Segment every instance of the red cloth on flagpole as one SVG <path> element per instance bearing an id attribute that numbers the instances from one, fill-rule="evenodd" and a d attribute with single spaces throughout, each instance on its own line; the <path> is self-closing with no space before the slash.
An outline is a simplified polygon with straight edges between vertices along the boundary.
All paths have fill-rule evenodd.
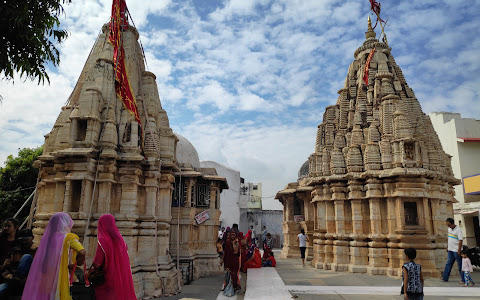
<path id="1" fill-rule="evenodd" d="M 368 86 L 368 85 L 369 67 L 375 51 L 375 46 L 371 51 L 367 59 L 364 71 L 363 79 L 366 85 Z"/>
<path id="2" fill-rule="evenodd" d="M 134 96 L 128 78 L 125 60 L 125 53 L 123 45 L 122 31 L 128 28 L 128 21 L 125 14 L 126 12 L 126 5 L 125 0 L 114 0 L 112 4 L 112 13 L 110 25 L 110 33 L 109 40 L 112 44 L 114 48 L 114 53 L 113 58 L 115 70 L 115 89 L 116 93 L 123 103 L 126 109 L 134 116 L 136 121 L 141 125 L 141 121 L 139 115 L 135 97 Z M 143 130 L 142 132 L 142 141 L 143 139 Z"/>

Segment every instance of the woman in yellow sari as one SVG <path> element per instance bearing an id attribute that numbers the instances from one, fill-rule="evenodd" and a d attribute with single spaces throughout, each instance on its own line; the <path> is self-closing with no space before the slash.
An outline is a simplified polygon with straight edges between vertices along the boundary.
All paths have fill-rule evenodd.
<path id="1" fill-rule="evenodd" d="M 22 298 L 22 300 L 71 300 L 69 280 L 69 267 L 73 267 L 73 265 L 69 266 L 69 255 L 70 249 L 73 250 L 72 261 L 77 263 L 77 265 L 82 265 L 84 261 L 86 253 L 79 241 L 78 236 L 69 232 L 73 226 L 73 221 L 69 215 L 65 213 L 56 213 L 51 218 L 44 233 L 30 269 Z"/>

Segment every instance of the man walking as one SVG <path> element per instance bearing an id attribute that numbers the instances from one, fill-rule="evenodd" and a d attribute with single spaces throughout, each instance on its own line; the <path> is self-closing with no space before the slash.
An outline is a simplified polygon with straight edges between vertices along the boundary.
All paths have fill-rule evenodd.
<path id="1" fill-rule="evenodd" d="M 266 241 L 267 235 L 267 231 L 266 226 L 263 226 L 262 229 L 262 241 L 263 249 L 265 250 Z"/>
<path id="2" fill-rule="evenodd" d="M 464 275 L 462 271 L 462 260 L 461 253 L 463 241 L 463 236 L 462 232 L 460 228 L 454 224 L 454 220 L 451 218 L 446 219 L 446 224 L 448 227 L 448 246 L 447 250 L 448 256 L 447 261 L 443 275 L 441 280 L 445 282 L 449 280 L 450 273 L 454 263 L 456 261 L 459 271 L 460 277 L 463 284 L 464 282 Z"/>
<path id="3" fill-rule="evenodd" d="M 252 243 L 255 244 L 256 244 L 256 231 L 253 225 L 252 226 L 251 224 L 250 229 L 252 232 Z"/>

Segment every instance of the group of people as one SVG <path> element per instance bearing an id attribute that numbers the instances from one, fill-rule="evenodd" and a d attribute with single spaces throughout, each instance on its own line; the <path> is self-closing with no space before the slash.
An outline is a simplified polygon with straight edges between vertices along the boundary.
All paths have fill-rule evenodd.
<path id="1" fill-rule="evenodd" d="M 459 283 L 467 287 L 475 285 L 470 275 L 473 269 L 467 250 L 463 249 L 463 235 L 461 229 L 455 225 L 454 221 L 451 217 L 446 220 L 446 224 L 448 227 L 448 234 L 447 261 L 441 281 L 446 282 L 449 280 L 450 273 L 454 263 L 457 263 L 461 281 Z M 423 292 L 424 281 L 420 265 L 415 263 L 414 260 L 416 257 L 416 250 L 412 248 L 404 250 L 407 262 L 402 267 L 402 287 L 401 294 L 404 294 L 404 299 L 415 300 L 422 300 L 424 295 Z"/>
<path id="2" fill-rule="evenodd" d="M 255 232 L 252 225 L 246 235 L 239 231 L 238 224 L 233 224 L 232 228 L 228 227 L 225 229 L 223 226 L 218 233 L 217 248 L 218 253 L 226 273 L 230 279 L 225 280 L 222 290 L 226 296 L 231 296 L 228 292 L 228 286 L 230 281 L 235 292 L 241 290 L 240 275 L 240 271 L 245 272 L 250 268 L 271 267 L 276 267 L 276 261 L 272 250 L 273 246 L 273 240 L 270 234 L 266 232 L 266 228 L 264 227 L 265 239 L 263 242 L 264 251 L 263 256 L 257 246 Z"/>
<path id="3" fill-rule="evenodd" d="M 55 213 L 50 219 L 38 247 L 33 242 L 33 235 L 31 230 L 18 231 L 18 221 L 14 219 L 8 219 L 0 236 L 0 264 L 2 268 L 0 291 L 0 298 L 5 300 L 9 296 L 17 296 L 22 295 L 22 300 L 36 299 L 41 300 L 55 299 L 66 300 L 71 300 L 70 287 L 72 280 L 77 279 L 73 271 L 78 267 L 84 268 L 86 252 L 77 235 L 71 232 L 74 223 L 71 217 L 66 213 Z M 88 272 L 92 273 L 100 271 L 103 275 L 104 281 L 100 284 L 94 286 L 96 299 L 115 299 L 130 300 L 137 299 L 134 288 L 128 253 L 128 248 L 115 223 L 114 217 L 108 213 L 99 217 L 97 230 L 98 243 L 95 256 Z"/>

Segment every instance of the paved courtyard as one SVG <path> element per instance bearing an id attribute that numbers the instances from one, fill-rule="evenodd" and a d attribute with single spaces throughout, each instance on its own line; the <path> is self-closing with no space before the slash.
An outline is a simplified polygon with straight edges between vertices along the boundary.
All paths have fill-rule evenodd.
<path id="1" fill-rule="evenodd" d="M 284 300 L 290 299 L 309 300 L 318 299 L 341 300 L 361 300 L 372 299 L 376 300 L 391 299 L 404 299 L 400 294 L 401 279 L 384 276 L 375 276 L 363 274 L 355 274 L 315 269 L 310 266 L 302 267 L 300 259 L 283 259 L 277 258 L 277 268 L 269 268 L 249 269 L 247 274 L 242 273 L 242 290 L 240 294 L 230 298 L 224 297 L 220 290 L 223 280 L 221 276 L 206 277 L 193 282 L 189 285 L 183 286 L 182 293 L 174 296 L 159 299 L 177 300 L 198 299 L 261 300 L 265 299 Z M 449 283 L 442 282 L 438 279 L 425 279 L 425 299 L 446 300 L 456 299 L 467 300 L 480 299 L 480 287 L 472 287 L 466 288 L 459 284 L 459 276 L 451 276 Z M 474 281 L 480 284 L 480 270 L 472 274 Z"/>

